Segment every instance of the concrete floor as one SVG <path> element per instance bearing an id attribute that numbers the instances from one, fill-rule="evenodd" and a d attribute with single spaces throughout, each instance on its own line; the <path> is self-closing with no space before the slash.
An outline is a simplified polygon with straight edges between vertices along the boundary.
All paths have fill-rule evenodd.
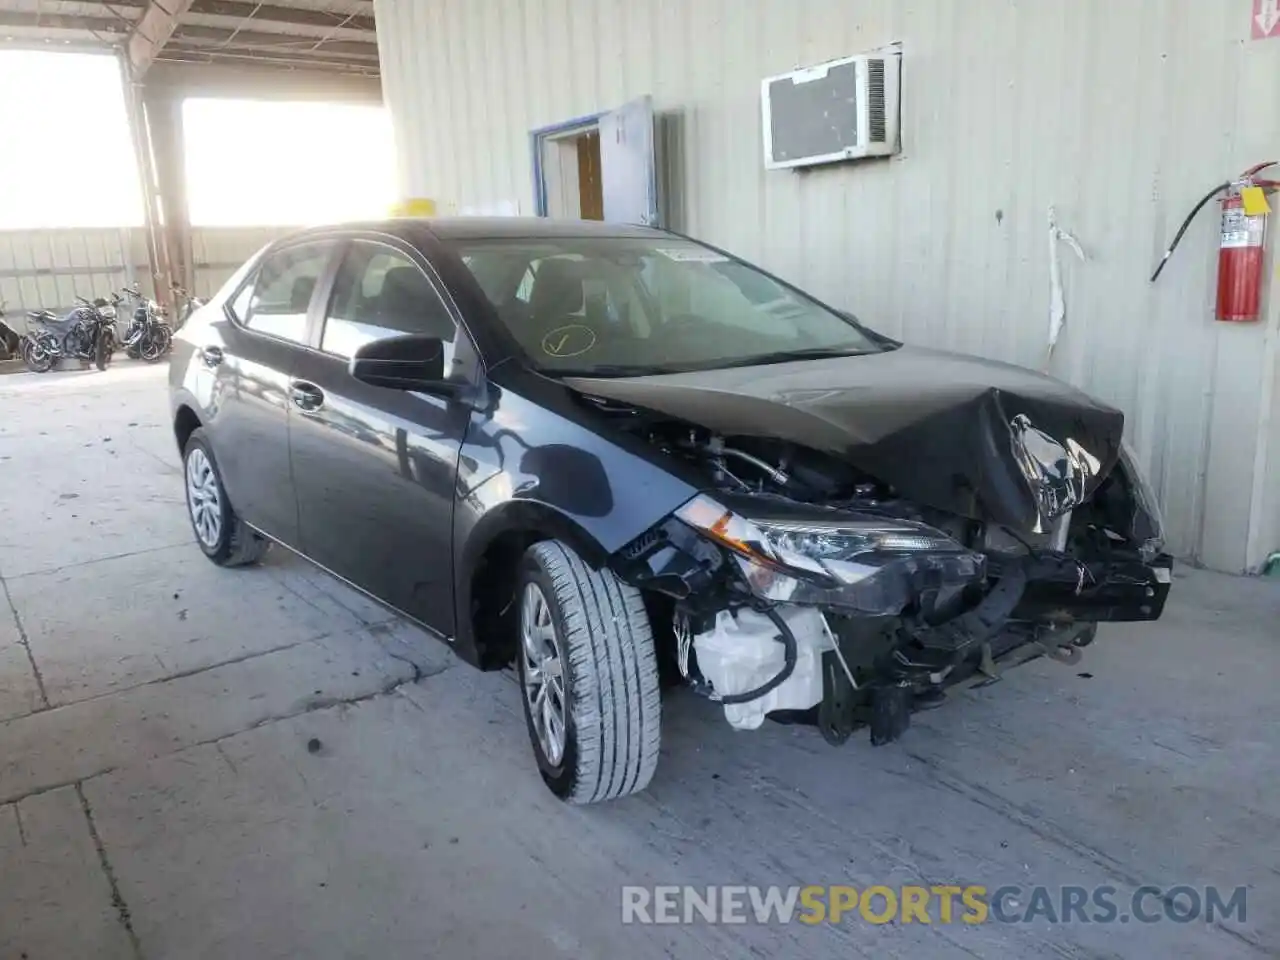
<path id="1" fill-rule="evenodd" d="M 1076 668 L 1040 661 L 919 718 L 903 742 L 873 751 L 862 737 L 833 750 L 811 729 L 770 725 L 755 734 L 734 734 L 710 704 L 680 690 L 666 700 L 662 763 L 648 793 L 588 810 L 562 806 L 545 791 L 532 765 L 516 687 L 509 676 L 478 673 L 454 661 L 444 647 L 279 549 L 260 570 L 219 571 L 192 544 L 166 411 L 163 370 L 119 362 L 112 370 L 0 377 L 0 823 L 0 958 L 649 957 L 1247 957 L 1280 955 L 1280 766 L 1275 707 L 1280 668 L 1280 583 L 1180 570 L 1167 616 L 1159 625 L 1108 627 Z M 1065 885 L 1248 885 L 1248 922 L 1124 924 L 910 924 L 621 926 L 622 884 Z"/>

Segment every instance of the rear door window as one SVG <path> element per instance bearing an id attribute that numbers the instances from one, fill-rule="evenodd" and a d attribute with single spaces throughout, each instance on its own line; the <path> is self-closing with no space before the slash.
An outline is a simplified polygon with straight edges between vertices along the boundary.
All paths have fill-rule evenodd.
<path id="1" fill-rule="evenodd" d="M 320 277 L 323 272 L 332 248 L 329 242 L 292 246 L 268 255 L 264 260 L 255 281 L 232 301 L 231 308 L 241 322 L 249 329 L 302 344 L 306 342 L 308 309 Z"/>

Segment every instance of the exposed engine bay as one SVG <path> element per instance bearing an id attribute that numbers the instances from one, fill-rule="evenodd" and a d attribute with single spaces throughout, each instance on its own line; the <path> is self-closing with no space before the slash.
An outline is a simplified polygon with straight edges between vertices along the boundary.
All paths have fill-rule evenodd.
<path id="1" fill-rule="evenodd" d="M 1022 495 L 1035 505 L 1033 520 L 1021 529 L 999 520 L 978 495 L 970 497 L 962 513 L 903 496 L 898 488 L 836 454 L 768 436 L 725 434 L 643 408 L 590 398 L 598 408 L 702 477 L 704 492 L 622 550 L 613 560 L 614 572 L 654 597 L 655 625 L 670 623 L 669 643 L 681 676 L 696 690 L 722 704 L 729 724 L 751 730 L 769 718 L 814 723 L 831 743 L 840 743 L 865 724 L 875 745 L 890 742 L 906 731 L 912 711 L 940 704 L 947 688 L 962 682 L 994 682 L 1006 668 L 1041 656 L 1075 664 L 1101 621 L 1157 619 L 1172 580 L 1155 501 L 1126 449 L 1103 458 L 1076 441 L 1042 433 L 1024 413 L 1005 418 L 1008 447 L 995 453 L 1022 480 Z M 917 470 L 939 469 L 922 457 Z"/>

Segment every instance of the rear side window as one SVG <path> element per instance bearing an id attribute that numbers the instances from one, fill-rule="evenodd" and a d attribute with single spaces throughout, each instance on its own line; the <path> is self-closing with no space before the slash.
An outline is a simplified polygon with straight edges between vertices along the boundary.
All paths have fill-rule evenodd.
<path id="1" fill-rule="evenodd" d="M 349 359 L 360 346 L 375 340 L 408 334 L 431 336 L 450 344 L 455 340 L 456 326 L 446 306 L 421 268 L 402 252 L 380 244 L 353 242 L 347 249 L 335 281 L 322 337 L 321 348 L 328 353 Z"/>
<path id="2" fill-rule="evenodd" d="M 252 330 L 300 343 L 306 342 L 307 312 L 313 293 L 326 264 L 331 248 L 329 244 L 309 244 L 290 247 L 266 256 L 255 280 L 235 297 L 230 306 L 237 319 Z"/>

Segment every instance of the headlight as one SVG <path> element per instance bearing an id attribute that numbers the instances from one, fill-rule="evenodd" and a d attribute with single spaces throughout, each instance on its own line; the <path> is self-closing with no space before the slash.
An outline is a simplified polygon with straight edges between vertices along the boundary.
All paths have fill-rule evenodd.
<path id="1" fill-rule="evenodd" d="M 1165 537 L 1162 514 L 1154 490 L 1137 464 L 1134 454 L 1126 443 L 1121 443 L 1120 462 L 1132 498 L 1131 513 L 1128 519 L 1128 530 L 1124 532 L 1138 543 L 1143 558 L 1149 562 L 1163 550 Z"/>
<path id="2" fill-rule="evenodd" d="M 764 599 L 841 606 L 873 614 L 896 614 L 925 591 L 965 585 L 983 577 L 985 559 L 942 532 L 921 523 L 869 515 L 843 514 L 812 518 L 745 516 L 702 494 L 680 507 L 676 516 L 731 552 L 752 592 Z"/>

